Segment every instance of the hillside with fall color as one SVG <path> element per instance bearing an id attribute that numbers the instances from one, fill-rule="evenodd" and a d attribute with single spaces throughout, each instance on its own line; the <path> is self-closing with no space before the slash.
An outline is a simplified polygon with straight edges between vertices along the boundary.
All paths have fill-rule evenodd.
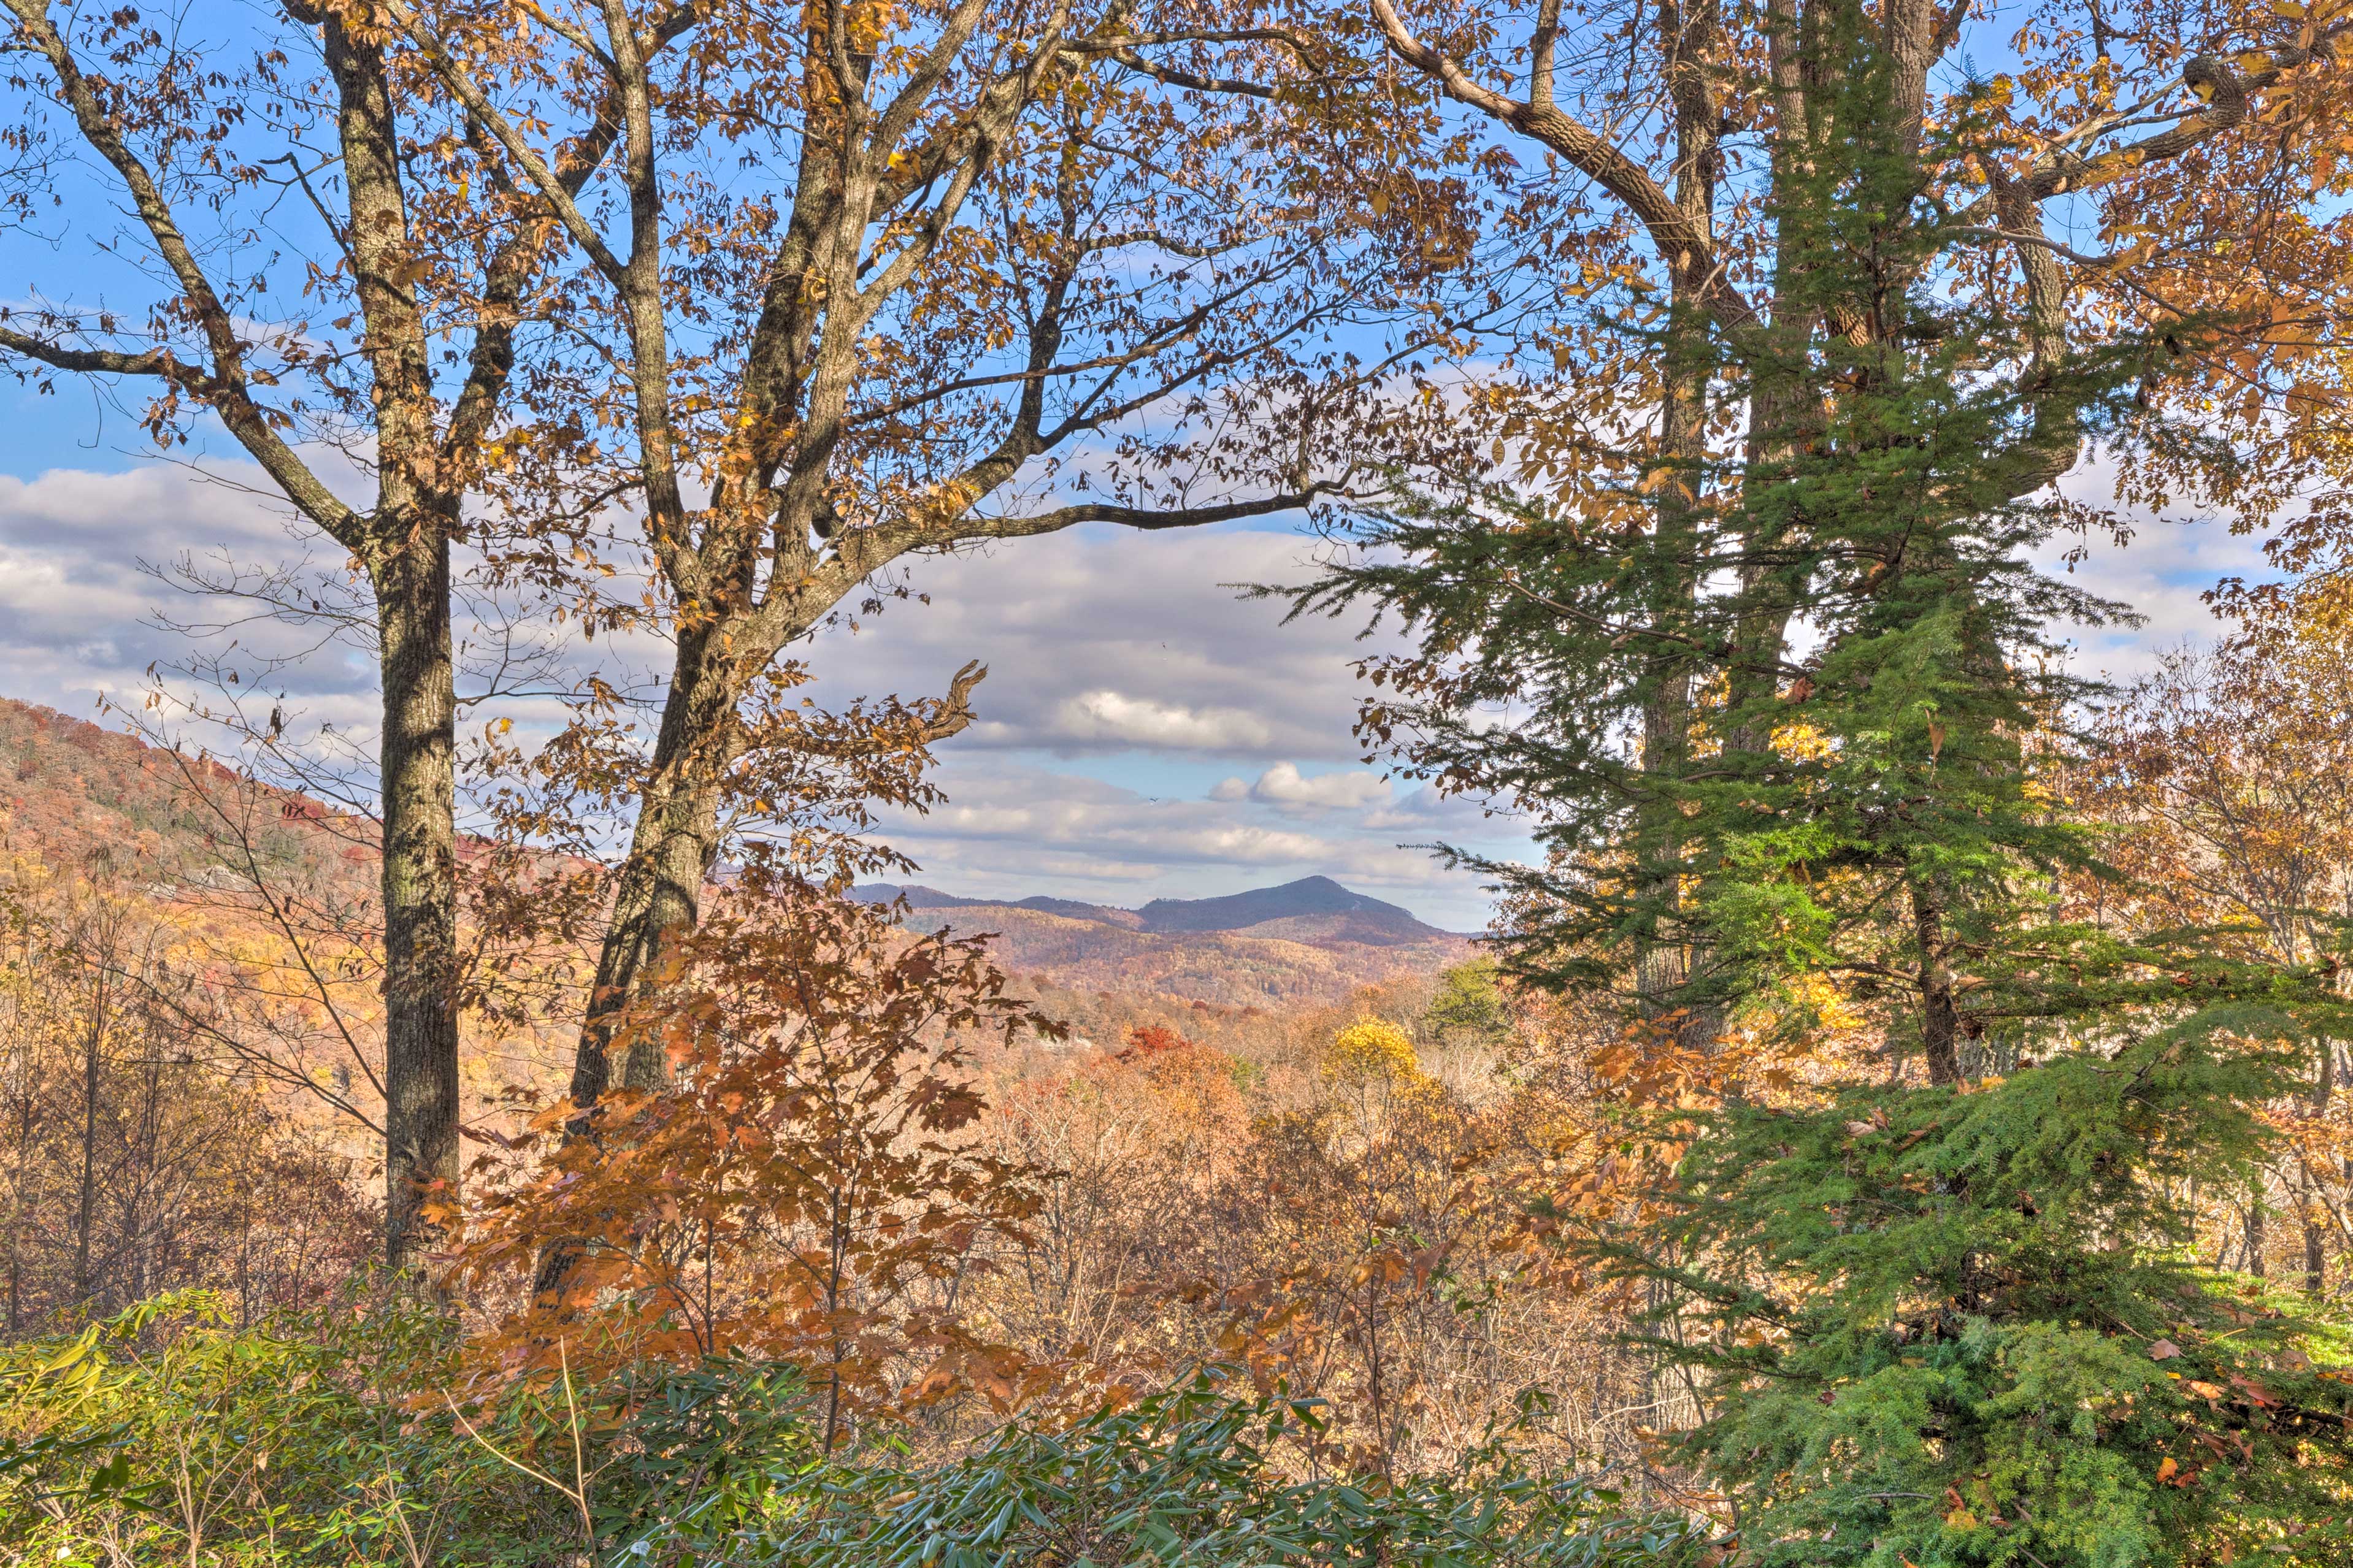
<path id="1" fill-rule="evenodd" d="M 368 826 L 311 798 L 242 778 L 214 757 L 169 752 L 111 723 L 79 719 L 42 706 L 0 698 L 0 859 L 19 858 L 57 868 L 102 856 L 155 896 L 197 896 L 232 882 L 230 862 L 249 855 L 281 876 L 294 874 L 355 901 L 368 897 L 375 874 Z"/>
<path id="2" fill-rule="evenodd" d="M 1134 1025 L 1183 1021 L 1203 1029 L 1271 1010 L 1335 1005 L 1364 988 L 1424 981 L 1471 955 L 1469 939 L 1421 923 L 1408 911 L 1318 878 L 1212 900 L 1156 900 L 1135 911 L 1049 896 L 1007 902 L 884 884 L 860 890 L 870 900 L 904 899 L 911 931 L 987 936 L 997 961 L 1083 1037 L 1118 1038 Z M 249 853 L 358 908 L 370 897 L 375 871 L 365 825 L 337 815 L 310 798 L 245 781 L 216 761 L 174 754 L 119 729 L 0 698 L 0 852 L 59 868 L 103 852 L 153 897 L 221 914 L 223 891 L 246 880 L 235 862 Z M 494 1089 L 487 1065 L 471 1062 L 468 1079 Z"/>
<path id="3" fill-rule="evenodd" d="M 1472 955 L 1470 939 L 1424 924 L 1403 909 L 1356 893 L 1321 877 L 1219 898 L 1192 900 L 1157 899 L 1135 910 L 1046 896 L 1012 901 L 962 897 L 923 887 L 875 886 L 860 890 L 869 899 L 902 900 L 911 929 L 987 936 L 999 963 L 1051 994 L 1216 1014 L 1338 1004 L 1363 988 L 1425 978 Z"/>

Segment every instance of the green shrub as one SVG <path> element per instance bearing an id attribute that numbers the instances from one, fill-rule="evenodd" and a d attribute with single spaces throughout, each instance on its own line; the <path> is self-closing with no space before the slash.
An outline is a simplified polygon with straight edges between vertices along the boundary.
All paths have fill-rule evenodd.
<path id="1" fill-rule="evenodd" d="M 767 1509 L 794 1507 L 774 1479 L 804 1468 L 815 1451 L 802 1416 L 803 1386 L 790 1369 L 724 1361 L 696 1371 L 650 1367 L 598 1385 L 516 1392 L 491 1408 L 461 1409 L 434 1393 L 448 1386 L 455 1346 L 447 1323 L 434 1311 L 396 1299 L 287 1317 L 253 1330 L 227 1328 L 207 1296 L 185 1294 L 152 1302 L 69 1338 L 0 1350 L 0 1564 L 103 1565 L 165 1561 L 231 1567 L 321 1564 L 530 1568 L 601 1559 L 655 1531 L 700 1536 L 748 1527 Z"/>
<path id="2" fill-rule="evenodd" d="M 1292 1479 L 1271 1461 L 1278 1447 L 1311 1448 L 1321 1426 L 1314 1401 L 1231 1397 L 1217 1375 L 1205 1373 L 1192 1383 L 1054 1433 L 1011 1426 L 979 1451 L 944 1465 L 909 1468 L 873 1456 L 811 1476 L 801 1487 L 809 1504 L 766 1539 L 742 1538 L 725 1562 L 785 1568 L 1234 1568 L 1377 1563 L 1402 1568 L 1622 1568 L 1687 1561 L 1697 1542 L 1678 1520 L 1624 1517 L 1618 1494 L 1524 1468 L 1499 1437 L 1453 1472 L 1374 1484 L 1360 1478 Z"/>
<path id="3" fill-rule="evenodd" d="M 520 1566 L 554 1561 L 539 1543 L 578 1534 L 560 1511 L 565 1500 L 465 1435 L 450 1413 L 412 1409 L 413 1391 L 434 1386 L 448 1345 L 435 1315 L 395 1301 L 286 1318 L 255 1329 L 228 1328 L 207 1295 L 189 1294 L 154 1300 L 69 1338 L 0 1349 L 0 1563 L 98 1565 L 164 1561 L 225 1565 L 460 1563 Z M 524 1448 L 526 1421 L 521 1411 L 501 1420 L 500 1436 Z"/>
<path id="4" fill-rule="evenodd" d="M 456 1348 L 447 1323 L 429 1310 L 391 1300 L 231 1329 L 203 1295 L 167 1297 L 63 1339 L 0 1349 L 0 1567 L 107 1568 L 166 1562 L 221 1567 L 572 1568 L 586 1563 L 656 1568 L 976 1568 L 978 1564 L 1194 1568 L 1376 1563 L 1454 1568 L 1615 1568 L 1677 1562 L 1691 1543 L 1672 1521 L 1620 1519 L 1614 1494 L 1522 1468 L 1500 1437 L 1456 1472 L 1376 1485 L 1349 1478 L 1297 1479 L 1273 1458 L 1313 1453 L 1321 1427 L 1312 1402 L 1231 1396 L 1216 1374 L 1055 1432 L 1010 1426 L 976 1453 L 945 1463 L 916 1463 L 900 1442 L 825 1456 L 815 1439 L 807 1385 L 791 1367 L 724 1359 L 698 1369 L 643 1368 L 599 1384 L 516 1392 L 490 1408 L 460 1408 L 431 1393 L 448 1386 Z"/>

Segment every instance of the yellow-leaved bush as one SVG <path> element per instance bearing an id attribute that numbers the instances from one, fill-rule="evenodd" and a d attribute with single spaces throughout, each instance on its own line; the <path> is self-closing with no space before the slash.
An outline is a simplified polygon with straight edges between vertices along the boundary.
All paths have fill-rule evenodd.
<path id="1" fill-rule="evenodd" d="M 1398 1088 L 1420 1082 L 1426 1078 L 1409 1037 L 1395 1024 L 1368 1017 L 1338 1032 L 1324 1055 L 1321 1068 L 1326 1080 L 1335 1083 L 1359 1083 L 1382 1079 Z"/>

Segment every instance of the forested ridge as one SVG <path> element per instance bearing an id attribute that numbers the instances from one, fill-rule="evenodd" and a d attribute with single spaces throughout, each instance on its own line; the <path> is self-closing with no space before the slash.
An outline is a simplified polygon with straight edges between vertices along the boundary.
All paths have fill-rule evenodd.
<path id="1" fill-rule="evenodd" d="M 2353 595 L 2345 474 L 2353 13 L 2329 0 L 319 0 L 80 9 L 8 0 L 0 64 L 1 360 L 24 394 L 128 416 L 144 463 L 182 463 L 284 520 L 289 553 L 246 561 L 192 525 L 152 577 L 177 651 L 83 721 L 0 705 L 0 1563 L 1491 1564 L 2071 1568 L 2353 1562 Z M 1497 813 L 1530 852 L 1419 845 L 1494 895 L 1475 942 L 1328 879 L 1120 909 L 1047 889 L 1008 903 L 935 891 L 892 832 L 955 805 L 939 759 L 1008 734 L 981 658 L 919 694 L 861 689 L 860 653 L 957 592 L 958 567 L 1080 528 L 1212 541 L 1239 527 L 1298 531 L 1292 577 L 1232 586 L 1279 621 L 1360 630 L 1355 742 L 1444 824 Z M 2246 535 L 2263 565 L 2143 605 L 2121 584 L 2175 529 Z M 308 710 L 307 664 L 368 670 L 370 714 Z M 1374 798 L 1291 765 L 1211 799 Z M 2090 667 L 2087 637 L 2144 650 L 2120 678 Z"/>

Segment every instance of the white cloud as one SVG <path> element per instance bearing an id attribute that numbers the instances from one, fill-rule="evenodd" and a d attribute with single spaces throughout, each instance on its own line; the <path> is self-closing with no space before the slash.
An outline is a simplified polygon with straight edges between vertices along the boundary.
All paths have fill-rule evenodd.
<path id="1" fill-rule="evenodd" d="M 1256 714 L 1240 709 L 1197 709 L 1107 690 L 1094 690 L 1066 700 L 1059 711 L 1061 737 L 1115 742 L 1146 748 L 1224 753 L 1249 752 L 1265 744 L 1271 727 Z"/>
<path id="2" fill-rule="evenodd" d="M 184 555 L 274 565 L 304 557 L 340 563 L 343 553 L 251 493 L 259 474 L 241 465 L 225 465 L 210 477 L 184 467 L 155 465 L 111 474 L 58 468 L 29 479 L 0 475 L 0 693 L 87 715 L 100 696 L 133 693 L 145 682 L 148 665 L 183 660 L 191 645 L 161 623 L 239 619 L 238 608 L 175 587 L 168 569 Z M 368 670 L 331 657 L 304 659 L 272 676 L 269 686 L 298 697 L 306 711 L 343 721 L 373 721 L 376 707 Z M 217 638 L 259 658 L 296 654 L 305 644 L 297 633 L 266 623 L 248 622 Z"/>
<path id="3" fill-rule="evenodd" d="M 1355 763 L 1359 753 L 1349 731 L 1359 693 L 1350 661 L 1387 645 L 1359 642 L 1357 623 L 1310 616 L 1284 625 L 1282 602 L 1243 598 L 1234 584 L 1298 584 L 1314 576 L 1313 541 L 1287 532 L 1172 531 L 1159 533 L 1092 528 L 911 564 L 906 584 L 927 602 L 894 604 L 885 614 L 818 637 L 807 649 L 824 700 L 892 690 L 912 696 L 936 691 L 965 659 L 982 658 L 991 673 L 975 697 L 980 721 L 955 742 L 959 749 L 1046 752 L 1071 759 L 1134 752 L 1253 764 Z"/>
<path id="4" fill-rule="evenodd" d="M 1474 796 L 1442 794 L 1433 785 L 1426 784 L 1404 795 L 1395 797 L 1359 819 L 1365 828 L 1409 831 L 1419 835 L 1461 838 L 1491 837 L 1513 833 L 1515 815 L 1501 806 Z"/>
<path id="5" fill-rule="evenodd" d="M 2058 539 L 2039 555 L 2038 563 L 2070 584 L 2131 608 L 2146 619 L 2140 626 L 2053 628 L 2071 647 L 2071 666 L 2078 675 L 2126 682 L 2150 671 L 2159 651 L 2189 643 L 2211 643 L 2225 629 L 2203 596 L 2226 576 L 2259 583 L 2280 575 L 2264 557 L 2261 532 L 2233 532 L 2226 520 L 2142 517 L 2135 517 L 2130 539 L 2121 546 L 2107 537 Z M 2072 496 L 2095 504 L 2112 504 L 2116 475 L 2113 462 L 2100 456 L 2078 468 L 2062 486 Z M 2080 560 L 2068 562 L 2070 551 L 2080 551 Z"/>
<path id="6" fill-rule="evenodd" d="M 1382 774 L 1367 771 L 1326 773 L 1311 778 L 1303 775 L 1296 763 L 1285 760 L 1264 771 L 1248 790 L 1249 798 L 1290 813 L 1315 813 L 1356 811 L 1390 798 L 1390 786 Z"/>
<path id="7" fill-rule="evenodd" d="M 1196 802 L 1150 798 L 1098 781 L 1022 770 L 1009 773 L 995 769 L 951 787 L 951 801 L 905 823 L 893 836 L 905 842 L 946 838 L 1047 845 L 1060 851 L 1076 847 L 1130 865 L 1283 866 L 1317 863 L 1334 847 L 1328 840 L 1309 833 L 1230 820 Z"/>

